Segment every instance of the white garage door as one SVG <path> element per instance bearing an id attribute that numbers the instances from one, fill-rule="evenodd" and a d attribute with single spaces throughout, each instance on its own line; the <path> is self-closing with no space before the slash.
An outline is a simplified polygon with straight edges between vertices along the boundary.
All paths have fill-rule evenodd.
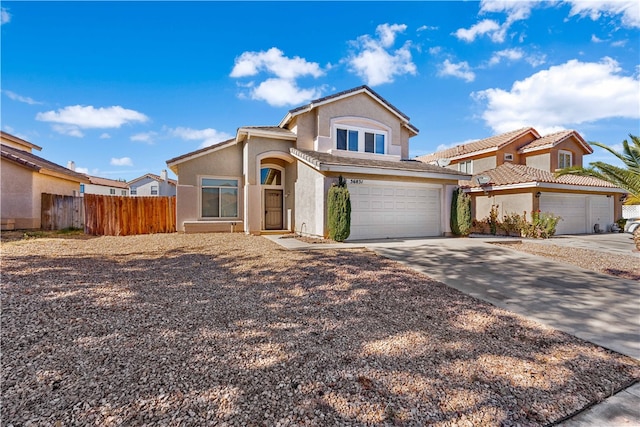
<path id="1" fill-rule="evenodd" d="M 351 231 L 349 240 L 366 239 L 435 236 L 441 235 L 441 206 L 440 202 L 441 192 L 441 187 L 429 187 L 424 185 L 381 181 L 359 180 L 348 180 L 348 187 L 350 194 L 352 208 L 351 219 Z"/>
<path id="2" fill-rule="evenodd" d="M 606 230 L 608 225 L 613 222 L 613 199 L 605 196 L 594 196 L 554 193 L 542 193 L 540 200 L 540 210 L 543 212 L 550 212 L 563 218 L 556 227 L 556 234 L 576 234 L 593 233 L 594 223 L 599 223 L 601 230 Z"/>

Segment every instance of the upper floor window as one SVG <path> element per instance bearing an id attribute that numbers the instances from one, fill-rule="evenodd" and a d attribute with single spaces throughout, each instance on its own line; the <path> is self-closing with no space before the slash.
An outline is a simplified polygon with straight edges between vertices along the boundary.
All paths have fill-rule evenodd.
<path id="1" fill-rule="evenodd" d="M 572 153 L 568 151 L 559 151 L 558 156 L 559 156 L 558 161 L 558 168 L 561 169 L 573 166 L 572 161 Z"/>
<path id="2" fill-rule="evenodd" d="M 238 218 L 238 179 L 232 179 L 206 178 L 201 178 L 201 214 L 203 218 Z"/>
<path id="3" fill-rule="evenodd" d="M 110 195 L 114 195 L 116 194 L 116 190 L 112 188 L 110 190 L 109 189 Z"/>
<path id="4" fill-rule="evenodd" d="M 336 148 L 340 150 L 345 150 L 357 152 L 362 152 L 380 154 L 385 154 L 385 148 L 387 136 L 385 132 L 377 131 L 370 131 L 365 129 L 340 126 L 336 128 Z"/>
<path id="5" fill-rule="evenodd" d="M 150 194 L 153 195 L 158 195 L 158 186 L 151 186 Z"/>
<path id="6" fill-rule="evenodd" d="M 467 160 L 469 161 L 465 161 L 458 163 L 458 170 L 461 172 L 471 174 L 473 173 L 472 166 L 472 160 Z"/>
<path id="7" fill-rule="evenodd" d="M 133 195 L 137 195 L 137 188 L 135 187 L 131 187 L 130 190 L 130 194 Z"/>
<path id="8" fill-rule="evenodd" d="M 85 184 L 80 184 L 80 192 L 81 194 L 85 192 Z"/>
<path id="9" fill-rule="evenodd" d="M 126 190 L 121 190 L 121 195 L 126 196 L 127 194 Z"/>

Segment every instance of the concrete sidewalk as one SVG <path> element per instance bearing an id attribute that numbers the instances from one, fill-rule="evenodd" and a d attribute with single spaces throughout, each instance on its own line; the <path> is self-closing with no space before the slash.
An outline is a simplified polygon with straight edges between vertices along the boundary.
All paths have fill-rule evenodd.
<path id="1" fill-rule="evenodd" d="M 293 239 L 279 239 L 275 236 L 265 236 L 288 249 L 302 250 L 366 248 L 384 256 L 402 263 L 458 290 L 534 320 L 636 359 L 640 359 L 640 287 L 637 282 L 597 273 L 489 243 L 510 241 L 505 238 L 449 238 L 393 239 L 334 244 L 309 244 Z M 565 427 L 608 426 L 640 426 L 640 384 L 636 384 L 560 424 Z M 572 247 L 583 247 L 590 243 L 590 237 L 583 239 L 566 238 L 547 242 Z M 624 253 L 626 246 L 615 241 L 607 244 L 603 250 L 612 254 Z"/>

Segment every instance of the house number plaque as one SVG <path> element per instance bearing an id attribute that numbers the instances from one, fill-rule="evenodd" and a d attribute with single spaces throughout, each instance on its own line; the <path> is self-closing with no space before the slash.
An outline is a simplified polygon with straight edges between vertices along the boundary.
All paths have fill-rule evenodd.
<path id="1" fill-rule="evenodd" d="M 351 184 L 363 184 L 364 182 L 364 180 L 362 179 L 350 179 L 349 182 Z"/>

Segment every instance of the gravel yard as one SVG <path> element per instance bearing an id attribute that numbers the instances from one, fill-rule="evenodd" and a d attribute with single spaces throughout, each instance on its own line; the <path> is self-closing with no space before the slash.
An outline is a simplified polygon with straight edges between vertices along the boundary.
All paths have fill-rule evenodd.
<path id="1" fill-rule="evenodd" d="M 539 243 L 527 241 L 517 241 L 508 243 L 494 243 L 498 245 L 504 245 L 517 250 L 531 254 L 541 256 L 589 270 L 627 279 L 636 280 L 640 280 L 640 260 L 637 255 L 612 255 L 612 254 L 574 247 L 570 248 L 547 243 Z"/>
<path id="2" fill-rule="evenodd" d="M 160 234 L 156 235 L 81 239 L 36 239 L 2 243 L 2 425 L 230 425 L 436 425 L 528 426 L 550 424 L 640 379 L 640 363 L 464 295 L 406 267 L 363 250 L 286 251 L 265 238 L 233 234 Z"/>

